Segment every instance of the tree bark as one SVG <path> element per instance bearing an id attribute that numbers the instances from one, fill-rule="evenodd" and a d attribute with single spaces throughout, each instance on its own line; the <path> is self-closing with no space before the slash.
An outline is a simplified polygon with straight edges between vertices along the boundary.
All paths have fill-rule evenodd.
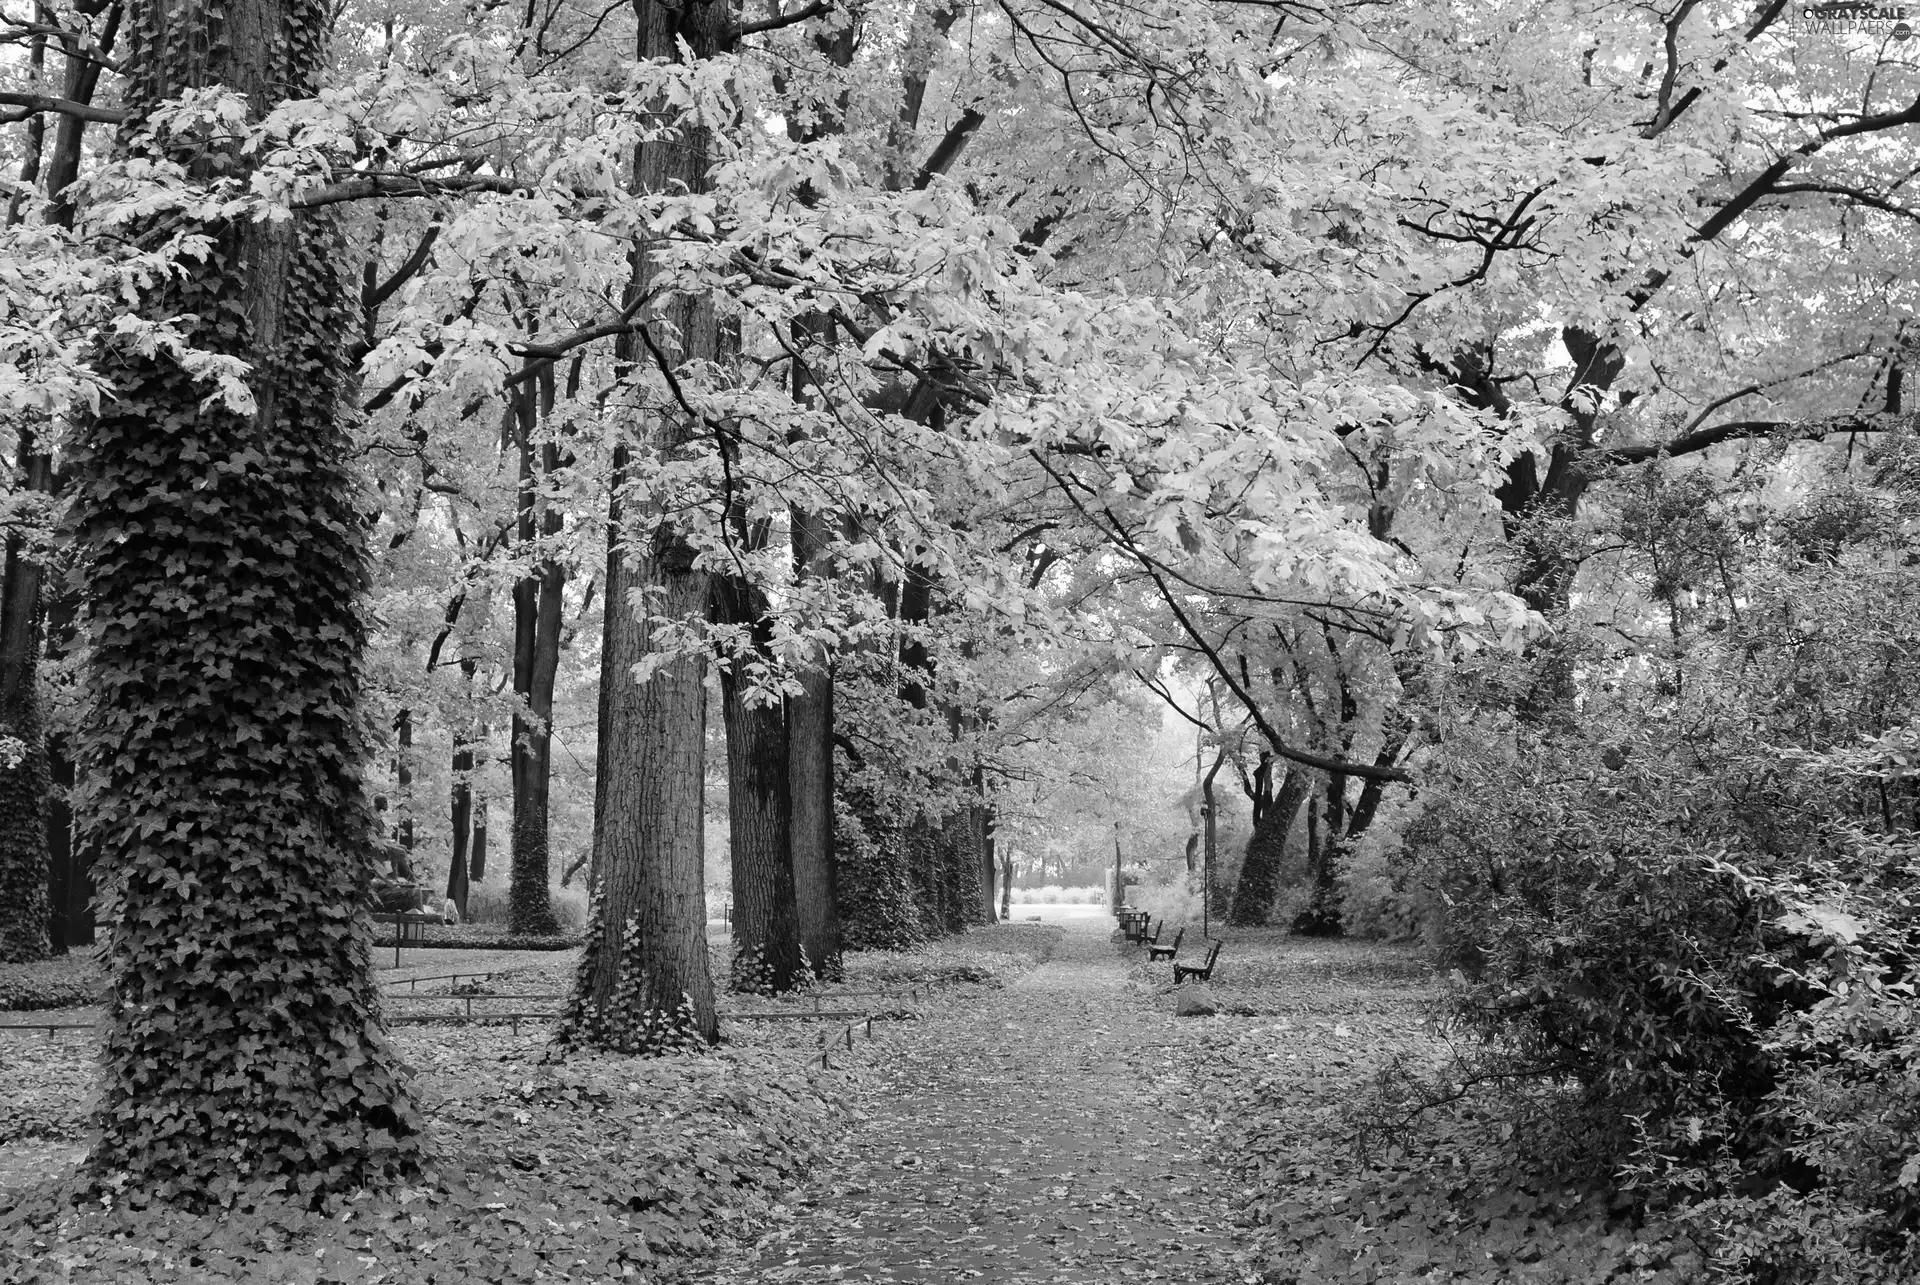
<path id="1" fill-rule="evenodd" d="M 800 938 L 812 967 L 825 979 L 841 976 L 844 947 L 838 909 L 838 875 L 834 841 L 834 681 L 830 658 L 823 648 L 815 647 L 811 665 L 797 675 L 802 691 L 787 698 L 787 744 L 791 815 L 791 861 Z M 792 538 L 796 567 L 803 577 L 825 578 L 833 573 L 818 517 L 793 510 Z"/>
<path id="2" fill-rule="evenodd" d="M 1228 915 L 1228 924 L 1237 927 L 1253 927 L 1267 924 L 1278 889 L 1287 839 L 1300 807 L 1309 793 L 1311 774 L 1309 770 L 1290 765 L 1277 792 L 1269 799 L 1256 799 L 1254 825 Z"/>
<path id="3" fill-rule="evenodd" d="M 411 859 L 415 844 L 413 818 L 412 767 L 413 725 L 411 709 L 402 707 L 396 718 L 396 780 L 395 835 L 400 854 L 394 872 L 397 877 L 409 880 L 415 878 Z"/>
<path id="4" fill-rule="evenodd" d="M 77 431 L 73 509 L 92 622 L 77 755 L 84 764 L 83 843 L 99 854 L 106 988 L 93 1172 L 123 1177 L 147 1198 L 203 1206 L 259 1181 L 312 1196 L 389 1184 L 418 1172 L 421 1127 L 402 1068 L 380 1028 L 365 900 L 372 874 L 372 818 L 359 770 L 367 749 L 359 712 L 366 559 L 352 444 L 335 409 L 344 318 L 340 239 L 326 215 L 306 211 L 278 221 L 171 223 L 172 231 L 203 234 L 207 250 L 142 288 L 137 315 L 177 325 L 190 345 L 244 360 L 251 406 L 216 398 L 166 350 L 109 337 L 97 361 L 118 395 Z M 220 85 L 245 97 L 254 115 L 318 86 L 331 12 L 317 0 L 238 0 L 222 5 L 145 0 L 132 6 L 125 100 L 137 118 L 180 92 Z M 194 180 L 218 174 L 244 182 L 252 158 L 204 136 L 174 145 L 128 128 L 125 146 L 168 150 Z"/>
<path id="5" fill-rule="evenodd" d="M 517 696 L 510 749 L 510 773 L 513 795 L 509 881 L 509 932 L 513 935 L 550 936 L 558 932 L 550 897 L 550 852 L 551 718 L 563 620 L 564 567 L 553 554 L 551 541 L 561 530 L 559 510 L 538 500 L 539 477 L 558 468 L 558 450 L 552 442 L 541 446 L 540 468 L 536 468 L 534 439 L 540 417 L 552 408 L 553 386 L 549 367 L 546 378 L 523 383 L 515 398 L 514 440 L 519 456 L 517 535 L 523 551 L 535 548 L 537 539 L 545 539 L 531 572 L 517 580 L 513 592 L 515 616 L 514 688 Z"/>
<path id="6" fill-rule="evenodd" d="M 729 987 L 737 992 L 775 994 L 806 986 L 810 980 L 802 949 L 792 856 L 792 811 L 785 709 L 781 700 L 748 702 L 752 694 L 737 662 L 721 671 L 720 680 L 727 743 L 729 839 L 733 896 L 733 954 Z M 744 580 L 728 574 L 713 577 L 714 620 L 750 626 L 757 654 L 772 637 L 765 604 Z"/>
<path id="7" fill-rule="evenodd" d="M 600 735 L 592 866 L 596 889 L 586 943 L 572 996 L 556 1031 L 557 1044 L 583 1043 L 628 1052 L 661 1052 L 689 1041 L 712 1042 L 718 1031 L 705 928 L 704 867 L 705 665 L 698 655 L 679 655 L 656 667 L 644 683 L 634 681 L 634 667 L 657 652 L 654 625 L 635 600 L 655 591 L 654 610 L 673 620 L 706 614 L 709 575 L 695 566 L 694 551 L 656 506 L 628 515 L 624 496 L 635 464 L 632 447 L 620 441 L 613 458 L 600 695 Z M 657 0 L 635 0 L 638 59 L 705 59 L 719 54 L 731 29 L 732 12 L 724 2 L 682 9 Z M 729 361 L 732 353 L 710 299 L 676 294 L 647 317 L 660 360 L 675 364 Z M 677 137 L 642 142 L 635 150 L 635 186 L 640 191 L 707 190 L 710 144 L 703 130 L 681 123 Z M 663 455 L 683 454 L 702 427 L 673 411 L 654 411 L 640 422 L 648 449 Z M 626 303 L 647 298 L 655 271 L 645 242 L 635 252 Z M 628 369 L 645 355 L 631 335 L 616 341 L 616 359 Z"/>
<path id="8" fill-rule="evenodd" d="M 489 802 L 484 796 L 475 798 L 473 805 L 473 819 L 471 854 L 469 869 L 469 885 L 484 882 L 486 872 Z M 483 725 L 482 732 L 483 740 L 486 730 Z"/>
<path id="9" fill-rule="evenodd" d="M 456 732 L 450 766 L 452 779 L 450 798 L 451 852 L 445 897 L 453 902 L 462 922 L 468 920 L 470 841 L 473 819 L 473 802 L 471 784 L 473 754 L 470 740 Z"/>

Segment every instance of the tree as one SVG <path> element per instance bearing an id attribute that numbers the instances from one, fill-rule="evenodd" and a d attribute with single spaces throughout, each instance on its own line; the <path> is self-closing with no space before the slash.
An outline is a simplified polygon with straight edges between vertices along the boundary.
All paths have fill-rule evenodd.
<path id="1" fill-rule="evenodd" d="M 669 518 L 671 495 L 649 492 L 642 464 L 674 460 L 708 427 L 679 382 L 683 374 L 726 359 L 731 344 L 712 297 L 689 292 L 647 309 L 640 331 L 621 335 L 617 356 L 629 373 L 642 358 L 651 358 L 656 402 L 636 406 L 644 436 L 616 440 L 610 501 L 593 860 L 594 902 L 579 975 L 555 1039 L 627 1051 L 659 1052 L 686 1039 L 712 1041 L 718 1032 L 705 935 L 703 800 L 706 704 L 701 653 L 663 649 L 660 623 L 705 618 L 710 580 L 686 534 Z M 732 35 L 730 10 L 717 2 L 686 15 L 656 0 L 641 0 L 635 7 L 639 59 L 711 59 Z M 638 143 L 633 152 L 633 185 L 638 192 L 701 191 L 708 186 L 710 122 L 681 116 L 674 137 Z M 648 306 L 658 273 L 657 245 L 643 241 L 634 249 L 625 311 L 632 316 Z"/>
<path id="2" fill-rule="evenodd" d="M 254 1180 L 314 1195 L 394 1180 L 418 1165 L 420 1128 L 399 1063 L 380 1028 L 370 965 L 371 812 L 361 785 L 358 698 L 365 558 L 345 435 L 336 408 L 342 297 L 332 216 L 310 211 L 282 221 L 211 217 L 189 206 L 145 233 L 175 237 L 175 272 L 145 279 L 122 335 L 104 340 L 97 364 L 117 392 L 76 434 L 74 508 L 87 585 L 89 703 L 78 746 L 85 771 L 83 827 L 102 870 L 108 988 L 95 1172 L 131 1174 L 143 1197 L 194 1203 L 223 1201 Z M 240 148 L 245 130 L 174 125 L 162 112 L 177 95 L 223 89 L 245 122 L 318 87 L 328 14 L 309 0 L 252 0 L 225 6 L 131 4 L 126 100 L 142 130 L 125 134 L 130 158 L 172 167 L 194 185 L 244 188 L 253 162 Z M 176 345 L 141 343 L 141 325 L 178 334 Z"/>

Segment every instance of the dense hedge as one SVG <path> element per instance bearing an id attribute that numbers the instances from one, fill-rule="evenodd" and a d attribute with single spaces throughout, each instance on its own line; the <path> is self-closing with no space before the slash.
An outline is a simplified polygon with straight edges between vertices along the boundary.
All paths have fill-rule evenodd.
<path id="1" fill-rule="evenodd" d="M 0 964 L 0 1010 L 37 1010 L 93 1006 L 102 1001 L 100 972 L 86 956 L 69 956 L 26 964 Z"/>

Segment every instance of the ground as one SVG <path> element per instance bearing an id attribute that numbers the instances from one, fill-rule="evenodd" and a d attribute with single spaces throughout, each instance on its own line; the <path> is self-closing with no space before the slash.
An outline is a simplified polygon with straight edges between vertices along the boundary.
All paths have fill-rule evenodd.
<path id="1" fill-rule="evenodd" d="M 871 1030 L 841 1021 L 731 1021 L 729 1045 L 702 1057 L 542 1061 L 544 1027 L 401 1025 L 394 1038 L 419 1075 L 440 1169 L 424 1187 L 314 1215 L 205 1217 L 57 1203 L 50 1194 L 83 1150 L 90 1045 L 83 1036 L 0 1033 L 0 1210 L 0 1281 L 603 1281 L 993 1282 L 1103 1285 L 1149 1280 L 1310 1285 L 1319 1282 L 1680 1282 L 1698 1266 L 1684 1245 L 1612 1214 L 1605 1191 L 1518 1179 L 1486 1117 L 1467 1100 L 1387 1145 L 1365 1148 L 1369 1085 L 1397 1057 L 1436 1066 L 1446 1047 L 1428 1018 L 1438 985 L 1419 950 L 1228 931 L 1212 991 L 1218 1016 L 1176 1018 L 1169 967 L 1116 940 L 1111 919 L 1095 907 L 1018 907 L 1014 924 L 974 932 L 921 952 L 856 956 L 851 979 L 819 1003 L 883 1013 Z M 476 1010 L 526 1011 L 563 986 L 570 955 L 508 956 L 414 951 L 384 976 L 440 998 L 392 1000 L 392 1012 L 463 1009 L 442 973 L 495 971 Z M 734 1013 L 808 1009 L 814 1000 L 729 999 Z"/>

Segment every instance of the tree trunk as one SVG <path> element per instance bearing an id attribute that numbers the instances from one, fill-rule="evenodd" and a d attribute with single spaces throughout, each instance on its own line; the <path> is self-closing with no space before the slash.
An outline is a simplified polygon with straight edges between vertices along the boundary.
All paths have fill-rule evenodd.
<path id="1" fill-rule="evenodd" d="M 1234 927 L 1262 926 L 1267 924 L 1278 889 L 1286 842 L 1300 807 L 1309 793 L 1311 773 L 1299 768 L 1289 768 L 1277 793 L 1268 801 L 1256 800 L 1254 826 L 1226 921 Z"/>
<path id="2" fill-rule="evenodd" d="M 720 680 L 727 745 L 731 875 L 733 894 L 733 952 L 729 988 L 742 993 L 779 994 L 810 983 L 803 955 L 792 858 L 792 814 L 785 710 L 780 700 L 749 703 L 750 692 L 737 662 L 721 671 Z M 742 579 L 724 575 L 714 577 L 714 618 L 720 622 L 751 625 L 756 645 L 762 645 L 772 637 L 764 604 Z"/>
<path id="3" fill-rule="evenodd" d="M 553 505 L 540 512 L 538 476 L 558 467 L 557 446 L 547 442 L 542 448 L 541 468 L 536 471 L 534 437 L 541 413 L 551 411 L 553 390 L 550 366 L 545 379 L 527 380 L 516 395 L 514 440 L 519 452 L 519 503 L 517 533 L 523 551 L 532 548 L 538 536 L 547 540 L 531 573 L 517 580 L 513 593 L 515 612 L 514 685 L 517 697 L 510 750 L 510 772 L 513 795 L 509 881 L 509 932 L 513 935 L 545 936 L 559 932 L 551 907 L 549 802 L 551 777 L 551 718 L 563 620 L 564 567 L 553 555 L 551 541 L 560 531 L 560 514 Z"/>
<path id="4" fill-rule="evenodd" d="M 86 765 L 82 842 L 98 853 L 107 981 L 92 1170 L 126 1178 L 143 1197 L 202 1206 L 260 1180 L 312 1196 L 396 1182 L 418 1170 L 421 1128 L 401 1066 L 380 1028 L 370 961 L 371 814 L 361 783 L 360 661 L 366 632 L 358 604 L 367 576 L 356 466 L 335 406 L 343 316 L 342 242 L 325 213 L 299 212 L 286 220 L 170 224 L 173 232 L 205 235 L 206 251 L 144 287 L 137 315 L 179 326 L 191 346 L 244 360 L 251 404 L 236 408 L 178 365 L 168 349 L 106 339 L 98 363 L 119 394 L 77 431 L 73 508 L 92 621 L 77 757 Z M 262 114 L 287 96 L 313 93 L 322 70 L 331 10 L 314 0 L 238 0 L 223 6 L 144 0 L 132 6 L 125 100 L 137 116 L 182 91 L 224 85 Z M 193 177 L 245 178 L 252 158 L 203 133 L 172 151 Z M 164 148 L 129 127 L 121 136 L 140 148 Z"/>
<path id="5" fill-rule="evenodd" d="M 704 616 L 709 603 L 708 575 L 694 566 L 694 551 L 654 507 L 627 517 L 623 495 L 633 468 L 634 451 L 623 441 L 614 448 L 600 693 L 600 732 L 593 859 L 596 893 L 574 992 L 556 1032 L 556 1041 L 636 1052 L 660 1052 L 688 1041 L 711 1042 L 718 1035 L 705 929 L 703 832 L 705 721 L 704 661 L 695 655 L 681 655 L 655 668 L 644 683 L 634 681 L 633 668 L 654 653 L 655 625 L 629 604 L 655 590 L 654 610 L 671 619 Z M 635 0 L 638 59 L 707 59 L 719 53 L 733 28 L 730 7 L 720 2 L 683 10 L 658 0 Z M 732 355 L 710 299 L 675 295 L 647 317 L 663 359 L 675 363 L 726 362 Z M 707 190 L 710 144 L 703 130 L 682 124 L 677 137 L 643 142 L 635 149 L 635 185 L 640 191 Z M 663 412 L 640 422 L 647 454 L 682 454 L 702 427 Z M 647 298 L 655 270 L 644 243 L 636 249 L 626 302 Z M 615 358 L 629 367 L 646 354 L 632 336 L 619 337 Z"/>
<path id="6" fill-rule="evenodd" d="M 41 566 L 27 551 L 23 532 L 10 528 L 4 543 L 4 580 L 0 580 L 0 963 L 41 959 L 51 953 L 47 805 L 51 777 L 39 705 L 37 663 L 39 648 Z M 38 448 L 32 428 L 23 425 L 19 434 L 18 489 L 46 493 L 52 490 L 51 456 Z"/>
<path id="7" fill-rule="evenodd" d="M 1010 920 L 1012 886 L 1014 879 L 1014 857 L 1013 850 L 1010 845 L 1003 852 L 1000 859 L 1000 916 L 1003 921 Z"/>
<path id="8" fill-rule="evenodd" d="M 450 766 L 452 779 L 450 795 L 451 852 L 445 897 L 453 902 L 462 922 L 468 920 L 470 841 L 473 819 L 473 802 L 471 784 L 473 754 L 470 740 L 456 732 Z"/>
<path id="9" fill-rule="evenodd" d="M 486 872 L 489 802 L 486 797 L 476 797 L 474 803 L 471 854 L 469 869 L 469 885 L 484 882 Z M 482 737 L 486 733 L 483 726 Z"/>
<path id="10" fill-rule="evenodd" d="M 997 865 L 996 850 L 996 839 L 989 809 L 983 803 L 973 808 L 980 860 L 980 875 L 981 897 L 984 904 L 983 923 L 992 924 L 1005 916 L 995 914 L 994 882 Z"/>
<path id="11" fill-rule="evenodd" d="M 791 861 L 800 938 L 812 966 L 823 978 L 839 978 L 844 948 L 838 910 L 838 876 L 834 840 L 834 682 L 830 658 L 822 648 L 814 648 L 813 665 L 798 674 L 801 691 L 787 698 L 787 746 L 791 812 Z M 802 576 L 823 578 L 833 573 L 825 549 L 824 532 L 813 515 L 793 510 L 792 537 L 796 567 Z"/>
<path id="12" fill-rule="evenodd" d="M 413 722 L 410 708 L 402 707 L 396 717 L 396 784 L 395 833 L 400 855 L 396 861 L 394 874 L 399 878 L 411 881 L 414 877 L 412 861 L 415 839 L 413 820 L 412 767 L 411 759 Z"/>

